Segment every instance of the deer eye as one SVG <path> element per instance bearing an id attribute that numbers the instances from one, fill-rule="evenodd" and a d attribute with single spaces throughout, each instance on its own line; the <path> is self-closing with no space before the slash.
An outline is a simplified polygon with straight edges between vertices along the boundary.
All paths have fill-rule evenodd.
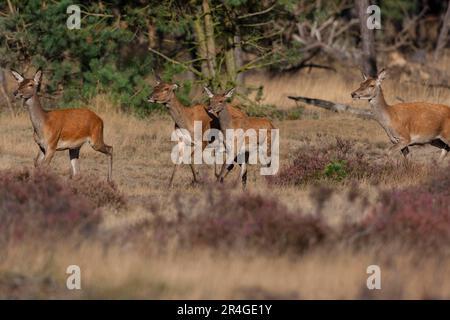
<path id="1" fill-rule="evenodd" d="M 30 83 L 29 85 L 28 83 L 28 87 L 32 87 L 34 85 Z"/>

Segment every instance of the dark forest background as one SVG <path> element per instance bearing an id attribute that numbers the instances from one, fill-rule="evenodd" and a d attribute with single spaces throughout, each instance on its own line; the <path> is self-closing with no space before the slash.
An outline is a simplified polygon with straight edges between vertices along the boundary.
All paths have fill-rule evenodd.
<path id="1" fill-rule="evenodd" d="M 390 0 L 380 1 L 352 0 L 310 1 L 304 0 L 264 0 L 116 1 L 82 1 L 81 8 L 81 30 L 69 30 L 66 26 L 68 6 L 78 2 L 69 0 L 57 1 L 29 1 L 9 0 L 0 2 L 0 67 L 4 69 L 13 68 L 25 72 L 29 69 L 41 68 L 45 71 L 46 84 L 45 91 L 48 95 L 61 98 L 66 105 L 86 101 L 98 94 L 107 93 L 122 106 L 134 110 L 151 109 L 157 107 L 144 102 L 151 89 L 148 79 L 155 72 L 159 72 L 164 80 L 172 80 L 175 75 L 183 74 L 179 97 L 189 104 L 189 93 L 196 84 L 207 84 L 216 89 L 236 85 L 245 93 L 243 82 L 245 74 L 254 70 L 264 70 L 272 74 L 296 71 L 303 68 L 332 68 L 336 65 L 360 66 L 368 73 L 376 72 L 376 62 L 392 52 L 399 52 L 413 61 L 423 64 L 437 60 L 447 41 L 449 13 L 447 1 L 429 0 Z M 369 30 L 360 23 L 360 17 L 367 18 L 364 8 L 374 3 L 381 8 L 381 30 Z"/>

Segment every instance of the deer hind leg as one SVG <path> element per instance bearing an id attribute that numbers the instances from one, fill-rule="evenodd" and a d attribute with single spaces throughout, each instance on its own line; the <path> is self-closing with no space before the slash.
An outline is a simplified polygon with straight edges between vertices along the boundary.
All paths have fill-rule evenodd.
<path id="1" fill-rule="evenodd" d="M 103 144 L 93 144 L 92 147 L 94 150 L 102 153 L 108 156 L 108 171 L 107 180 L 108 182 L 112 182 L 112 178 L 113 158 L 113 147 L 105 144 L 106 143 L 101 143 Z"/>
<path id="2" fill-rule="evenodd" d="M 245 189 L 247 184 L 247 165 L 249 158 L 249 153 L 247 152 L 245 152 L 245 157 L 244 161 L 240 164 L 241 168 L 239 177 L 240 177 L 242 184 L 243 189 Z"/>
<path id="3" fill-rule="evenodd" d="M 78 175 L 79 175 L 80 171 L 79 162 L 79 156 L 80 148 L 75 148 L 77 149 L 69 149 L 69 155 L 72 172 L 72 178 Z"/>
<path id="4" fill-rule="evenodd" d="M 444 139 L 446 138 L 440 138 L 442 139 L 437 139 L 432 141 L 430 144 L 441 149 L 441 153 L 438 161 L 440 162 L 443 161 L 447 154 L 450 150 L 450 140 Z"/>
<path id="5" fill-rule="evenodd" d="M 96 129 L 91 137 L 90 141 L 89 141 L 91 146 L 94 150 L 102 153 L 108 156 L 108 171 L 107 180 L 108 182 L 112 182 L 113 160 L 113 147 L 108 145 L 104 143 L 103 136 L 103 126 L 102 124 L 98 126 L 97 125 Z"/>
<path id="6" fill-rule="evenodd" d="M 225 179 L 234 167 L 234 164 L 231 164 L 223 163 L 221 170 L 218 176 L 217 181 L 223 183 L 224 179 Z M 225 171 L 226 169 L 226 173 Z"/>
<path id="7" fill-rule="evenodd" d="M 173 187 L 173 183 L 179 164 L 181 164 L 183 160 L 184 154 L 184 142 L 180 141 L 179 141 L 177 145 L 178 152 L 177 153 L 177 159 L 175 163 L 174 164 L 171 176 L 169 180 L 169 182 L 168 187 L 171 188 Z M 173 162 L 173 157 L 172 160 Z"/>

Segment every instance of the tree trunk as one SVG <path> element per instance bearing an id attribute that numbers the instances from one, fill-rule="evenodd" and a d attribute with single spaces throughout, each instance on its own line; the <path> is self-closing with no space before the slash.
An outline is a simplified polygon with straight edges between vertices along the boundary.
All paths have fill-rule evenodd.
<path id="1" fill-rule="evenodd" d="M 193 23 L 194 31 L 197 44 L 197 54 L 198 58 L 202 59 L 201 62 L 201 71 L 205 78 L 211 78 L 210 70 L 208 64 L 207 48 L 206 41 L 204 26 L 203 22 L 201 18 L 201 13 L 195 19 Z"/>
<path id="2" fill-rule="evenodd" d="M 234 42 L 234 37 L 230 35 L 227 39 L 227 45 L 225 53 L 225 63 L 227 71 L 228 81 L 227 85 L 232 84 L 234 84 L 236 79 L 236 70 L 237 72 L 236 65 L 235 57 Z"/>
<path id="3" fill-rule="evenodd" d="M 156 36 L 156 28 L 154 22 L 150 20 L 147 21 L 148 37 L 148 46 L 153 49 L 155 49 L 157 44 L 156 41 L 157 37 Z"/>
<path id="4" fill-rule="evenodd" d="M 3 69 L 1 69 L 0 72 L 0 93 L 3 97 L 7 106 L 12 114 L 14 115 L 14 112 L 12 104 L 7 93 L 6 81 L 5 74 Z"/>
<path id="5" fill-rule="evenodd" d="M 434 54 L 434 60 L 436 61 L 440 56 L 442 50 L 445 46 L 446 45 L 449 26 L 450 18 L 450 0 L 447 5 L 447 8 L 446 13 L 444 17 L 442 25 L 438 39 L 436 47 Z"/>
<path id="6" fill-rule="evenodd" d="M 377 74 L 376 56 L 375 47 L 374 31 L 367 27 L 367 9 L 369 5 L 368 0 L 355 0 L 357 10 L 360 23 L 360 29 L 362 45 L 362 56 L 361 58 L 362 68 L 365 74 L 374 78 Z"/>
<path id="7" fill-rule="evenodd" d="M 207 52 L 208 66 L 211 78 L 215 79 L 216 63 L 216 52 L 214 34 L 214 27 L 210 7 L 208 0 L 203 0 L 202 3 L 204 18 L 205 32 Z"/>
<path id="8" fill-rule="evenodd" d="M 242 67 L 243 63 L 242 53 L 241 42 L 241 37 L 238 35 L 234 37 L 234 48 L 235 62 L 236 70 L 238 70 Z M 239 86 L 243 85 L 244 81 L 244 74 L 245 73 L 241 72 L 236 75 L 236 85 Z"/>

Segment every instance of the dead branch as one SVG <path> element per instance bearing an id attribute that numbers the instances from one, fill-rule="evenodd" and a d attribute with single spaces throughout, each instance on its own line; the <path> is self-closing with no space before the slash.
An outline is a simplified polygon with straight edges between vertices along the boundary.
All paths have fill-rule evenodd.
<path id="1" fill-rule="evenodd" d="M 352 107 L 348 105 L 333 102 L 325 100 L 300 96 L 288 96 L 288 98 L 295 101 L 299 101 L 335 112 L 342 113 L 348 113 L 362 118 L 369 119 L 373 118 L 372 111 L 365 109 L 360 109 Z"/>
<path id="2" fill-rule="evenodd" d="M 443 48 L 444 48 L 447 41 L 450 19 L 450 1 L 448 1 L 446 13 L 444 17 L 436 48 L 434 54 L 434 60 L 437 61 Z"/>
<path id="3" fill-rule="evenodd" d="M 350 50 L 338 44 L 339 37 L 349 29 L 359 23 L 358 19 L 353 19 L 348 22 L 345 22 L 337 20 L 333 16 L 318 26 L 316 21 L 311 24 L 309 21 L 305 21 L 297 23 L 297 27 L 298 33 L 292 35 L 292 39 L 304 45 L 300 52 L 308 52 L 319 49 L 321 51 L 346 64 L 357 64 L 361 58 L 361 53 L 357 50 Z"/>

